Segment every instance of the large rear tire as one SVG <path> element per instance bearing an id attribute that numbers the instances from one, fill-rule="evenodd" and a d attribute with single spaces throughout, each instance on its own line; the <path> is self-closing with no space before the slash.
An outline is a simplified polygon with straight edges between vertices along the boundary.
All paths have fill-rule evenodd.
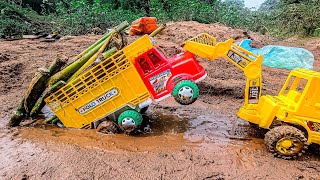
<path id="1" fill-rule="evenodd" d="M 294 127 L 290 126 L 280 126 L 272 129 L 265 135 L 265 143 L 268 150 L 273 153 L 274 156 L 277 157 L 285 159 L 295 159 L 299 156 L 300 156 L 304 153 L 308 146 L 307 140 L 302 131 Z"/>
<path id="2" fill-rule="evenodd" d="M 184 80 L 176 84 L 172 92 L 172 94 L 177 102 L 182 105 L 188 105 L 194 103 L 197 99 L 199 95 L 199 89 L 197 85 L 193 82 L 189 80 Z"/>
<path id="3" fill-rule="evenodd" d="M 133 110 L 129 109 L 131 110 L 127 110 L 123 112 L 122 112 L 118 118 L 118 124 L 120 127 L 124 132 L 129 134 L 134 132 L 139 129 L 142 123 L 143 119 L 141 114 L 135 110 Z"/>

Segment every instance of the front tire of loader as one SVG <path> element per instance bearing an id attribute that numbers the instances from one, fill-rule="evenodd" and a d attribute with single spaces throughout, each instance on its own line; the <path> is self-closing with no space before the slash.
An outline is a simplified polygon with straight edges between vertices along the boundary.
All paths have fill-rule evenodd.
<path id="1" fill-rule="evenodd" d="M 118 118 L 118 124 L 122 130 L 126 133 L 130 134 L 138 130 L 142 123 L 143 119 L 142 115 L 138 112 L 135 110 L 129 109 L 131 110 L 127 110 L 123 112 L 122 112 Z"/>
<path id="2" fill-rule="evenodd" d="M 197 85 L 193 82 L 189 80 L 184 80 L 176 84 L 172 92 L 172 94 L 174 98 L 179 104 L 184 105 L 188 105 L 194 103 L 197 99 L 199 95 L 199 89 Z"/>
<path id="3" fill-rule="evenodd" d="M 294 127 L 290 126 L 280 126 L 272 129 L 267 133 L 266 133 L 264 141 L 268 150 L 273 153 L 274 156 L 277 157 L 285 159 L 295 159 L 299 156 L 300 156 L 304 153 L 308 146 L 307 140 L 303 132 L 300 130 Z"/>

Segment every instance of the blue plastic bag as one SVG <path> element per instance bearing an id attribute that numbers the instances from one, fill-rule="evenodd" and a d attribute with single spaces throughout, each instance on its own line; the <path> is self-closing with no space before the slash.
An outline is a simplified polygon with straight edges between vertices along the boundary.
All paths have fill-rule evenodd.
<path id="1" fill-rule="evenodd" d="M 297 68 L 313 69 L 314 58 L 313 54 L 309 51 L 305 49 L 301 48 L 288 47 L 284 46 L 277 46 L 271 45 L 265 46 L 259 49 L 250 47 L 251 42 L 252 41 L 248 39 L 241 41 L 240 46 L 248 50 L 257 55 L 263 55 L 264 59 L 262 64 L 270 67 L 277 68 L 289 69 L 290 70 Z"/>

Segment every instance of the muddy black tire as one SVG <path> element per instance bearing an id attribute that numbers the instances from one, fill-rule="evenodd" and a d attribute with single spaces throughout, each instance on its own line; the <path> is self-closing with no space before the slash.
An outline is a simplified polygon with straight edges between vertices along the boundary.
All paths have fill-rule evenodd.
<path id="1" fill-rule="evenodd" d="M 249 122 L 250 127 L 257 129 L 260 129 L 259 125 L 251 122 Z"/>
<path id="2" fill-rule="evenodd" d="M 309 151 L 315 154 L 320 155 L 320 145 L 318 144 L 311 144 L 308 149 L 311 150 Z"/>
<path id="3" fill-rule="evenodd" d="M 148 110 L 149 106 L 147 106 L 145 107 L 141 109 L 140 108 L 140 113 L 143 114 Z"/>
<path id="4" fill-rule="evenodd" d="M 277 157 L 285 159 L 296 159 L 297 157 L 302 155 L 308 147 L 308 145 L 307 140 L 302 131 L 294 127 L 290 126 L 280 126 L 272 129 L 267 133 L 266 133 L 264 141 L 268 150 L 273 153 L 274 156 Z"/>
<path id="5" fill-rule="evenodd" d="M 179 104 L 184 105 L 188 105 L 194 103 L 197 99 L 199 95 L 199 89 L 197 85 L 193 82 L 188 80 L 184 80 L 176 84 L 172 92 L 172 94 L 174 98 Z"/>
<path id="6" fill-rule="evenodd" d="M 120 130 L 118 126 L 115 122 L 111 121 L 104 121 L 100 123 L 97 128 L 97 132 L 98 132 L 106 134 L 115 134 L 120 132 Z"/>

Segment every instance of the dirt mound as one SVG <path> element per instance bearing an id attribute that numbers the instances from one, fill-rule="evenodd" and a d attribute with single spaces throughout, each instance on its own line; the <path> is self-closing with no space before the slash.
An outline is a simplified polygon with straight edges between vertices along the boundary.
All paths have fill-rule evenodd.
<path id="1" fill-rule="evenodd" d="M 58 42 L 50 43 L 40 42 L 36 40 L 0 41 L 0 68 L 1 72 L 0 83 L 0 95 L 10 95 L 20 98 L 27 86 L 37 68 L 49 65 L 58 54 L 64 54 L 72 58 L 102 36 L 70 36 L 62 37 Z M 157 36 L 155 38 L 160 46 L 169 57 L 184 51 L 179 45 L 184 41 L 201 33 L 207 33 L 216 37 L 218 42 L 233 38 L 239 40 L 246 38 L 251 38 L 255 47 L 261 47 L 268 44 L 276 44 L 303 47 L 313 52 L 316 58 L 315 66 L 318 70 L 320 57 L 318 47 L 320 40 L 316 39 L 310 39 L 302 40 L 294 38 L 279 42 L 272 40 L 265 36 L 250 32 L 246 32 L 240 29 L 235 29 L 219 24 L 202 24 L 197 22 L 190 21 L 186 22 L 173 22 L 167 23 L 166 29 Z M 204 84 L 200 84 L 201 91 L 205 96 L 200 96 L 200 100 L 210 103 L 215 110 L 235 113 L 242 103 L 242 99 L 244 91 L 245 79 L 243 72 L 225 59 L 219 59 L 212 61 L 199 58 L 200 63 L 205 67 L 208 73 L 208 78 L 205 79 Z M 263 94 L 276 94 L 280 89 L 289 71 L 287 70 L 263 67 Z M 11 108 L 16 107 L 18 100 L 6 105 Z M 135 36 L 128 36 L 129 43 L 139 38 Z M 7 99 L 6 96 L 1 97 Z"/>
<path id="2" fill-rule="evenodd" d="M 151 108 L 152 115 L 145 117 L 149 119 L 150 136 L 132 137 L 121 135 L 100 135 L 93 131 L 73 131 L 44 125 L 40 127 L 20 128 L 10 131 L 3 128 L 19 103 L 37 68 L 49 65 L 58 54 L 64 54 L 69 57 L 74 57 L 102 36 L 94 36 L 73 36 L 63 37 L 58 41 L 51 43 L 40 42 L 36 40 L 0 41 L 0 98 L 2 110 L 0 117 L 0 159 L 4 159 L 0 167 L 0 179 L 19 179 L 26 177 L 33 179 L 49 178 L 64 179 L 93 179 L 97 177 L 104 179 L 126 179 L 129 173 L 133 179 L 141 178 L 154 179 L 184 179 L 188 177 L 192 179 L 276 179 L 280 177 L 287 179 L 295 179 L 301 177 L 319 179 L 319 157 L 307 156 L 300 161 L 285 161 L 274 158 L 265 150 L 262 139 L 255 139 L 251 136 L 246 141 L 232 140 L 231 134 L 245 136 L 251 133 L 247 123 L 236 118 L 236 112 L 243 102 L 245 82 L 245 77 L 241 71 L 227 60 L 221 59 L 210 61 L 199 58 L 199 62 L 204 66 L 208 73 L 208 77 L 199 85 L 201 95 L 196 103 L 189 106 L 178 105 L 170 98 L 157 104 Z M 184 50 L 179 45 L 186 40 L 198 34 L 205 32 L 216 37 L 219 42 L 232 38 L 239 40 L 250 37 L 257 48 L 268 44 L 285 45 L 303 47 L 313 52 L 316 58 L 315 66 L 318 71 L 320 58 L 319 49 L 320 39 L 294 39 L 278 42 L 257 34 L 244 32 L 243 30 L 226 27 L 220 24 L 202 24 L 195 22 L 173 22 L 167 24 L 167 28 L 155 38 L 162 49 L 170 56 L 177 54 Z M 286 70 L 263 67 L 263 94 L 277 94 L 290 71 Z M 129 43 L 139 37 L 128 37 Z M 260 171 L 266 168 L 270 171 Z"/>
<path id="3" fill-rule="evenodd" d="M 189 21 L 185 22 L 175 22 L 167 23 L 166 33 L 165 33 L 168 37 L 164 38 L 171 42 L 177 43 L 181 43 L 180 41 L 182 40 L 191 38 L 198 34 L 203 33 L 207 33 L 214 36 L 218 41 L 224 41 L 230 38 L 236 39 L 240 39 L 245 37 L 250 38 L 254 40 L 259 41 L 263 44 L 266 44 L 266 37 L 264 37 L 255 33 L 249 33 L 240 29 L 236 29 L 224 26 L 224 25 L 218 23 L 212 24 L 203 24 L 196 22 L 192 21 Z"/>
<path id="4" fill-rule="evenodd" d="M 9 55 L 5 53 L 0 53 L 0 63 L 10 60 L 10 55 Z"/>
<path id="5" fill-rule="evenodd" d="M 253 40 L 252 44 L 256 47 L 261 47 L 267 44 L 267 37 L 259 35 L 255 33 L 249 33 L 240 29 L 234 29 L 223 25 L 218 23 L 214 24 L 202 24 L 197 22 L 191 21 L 185 22 L 173 22 L 167 23 L 166 29 L 158 36 L 156 38 L 159 43 L 160 47 L 164 49 L 169 56 L 182 52 L 182 47 L 181 49 L 180 44 L 186 40 L 191 38 L 199 34 L 203 33 L 207 33 L 215 37 L 218 42 L 227 40 L 231 38 L 235 39 L 240 40 L 249 38 Z"/>
<path id="6" fill-rule="evenodd" d="M 0 45 L 0 68 L 1 72 L 0 83 L 0 95 L 11 94 L 19 99 L 23 93 L 37 68 L 49 65 L 58 54 L 64 54 L 72 58 L 95 41 L 101 37 L 99 36 L 81 36 L 73 37 L 67 36 L 58 41 L 53 43 L 40 42 L 36 40 L 1 41 Z M 175 22 L 167 23 L 167 28 L 159 35 L 155 38 L 160 46 L 168 56 L 171 56 L 182 52 L 183 50 L 180 46 L 181 43 L 190 38 L 198 34 L 205 32 L 216 37 L 218 41 L 223 41 L 230 38 L 249 38 L 243 30 L 235 29 L 218 24 L 204 24 L 190 21 L 192 22 Z M 206 83 L 220 89 L 231 89 L 237 86 L 236 95 L 231 95 L 229 99 L 233 99 L 235 96 L 238 97 L 244 83 L 244 77 L 241 71 L 225 60 L 219 60 L 212 62 L 202 59 L 198 59 L 208 71 L 209 77 Z M 253 39 L 254 44 L 261 46 L 266 44 L 267 38 L 253 33 L 249 33 L 250 38 Z M 11 108 L 16 107 L 19 100 L 12 102 L 7 105 Z M 128 37 L 129 42 L 133 41 L 138 37 L 134 36 Z M 226 80 L 230 80 L 234 83 L 228 85 Z M 208 94 L 218 94 L 215 92 L 211 92 Z"/>
<path id="7" fill-rule="evenodd" d="M 56 42 L 50 43 L 40 42 L 36 40 L 2 41 L 0 44 L 0 68 L 1 72 L 0 83 L 0 95 L 10 94 L 19 98 L 26 88 L 37 68 L 47 66 L 59 54 L 64 54 L 70 57 L 74 57 L 80 52 L 102 36 L 79 36 L 75 37 L 67 36 Z M 246 32 L 240 29 L 235 29 L 218 24 L 202 24 L 197 22 L 189 21 L 187 22 L 173 22 L 167 23 L 166 29 L 157 36 L 155 38 L 160 46 L 169 57 L 184 51 L 179 45 L 186 40 L 199 34 L 204 32 L 216 37 L 218 42 L 233 38 L 239 40 L 246 38 L 251 38 L 255 47 L 261 47 L 268 44 L 277 44 L 290 46 L 303 47 L 313 52 L 316 58 L 315 63 L 315 68 L 318 69 L 319 65 L 320 55 L 318 50 L 320 39 L 302 39 L 293 38 L 279 42 L 272 40 L 265 36 L 250 32 Z M 208 78 L 205 79 L 204 84 L 200 84 L 201 91 L 204 95 L 199 98 L 205 102 L 210 102 L 212 108 L 218 111 L 223 111 L 235 113 L 242 103 L 242 99 L 245 85 L 245 77 L 243 72 L 225 59 L 219 59 L 212 61 L 199 58 L 200 63 L 205 67 L 208 73 Z M 263 67 L 263 94 L 276 94 L 280 89 L 289 71 L 287 70 Z M 8 103 L 8 107 L 12 108 L 16 106 L 18 101 Z M 128 36 L 129 43 L 139 38 L 135 36 Z"/>
<path id="8" fill-rule="evenodd" d="M 0 93 L 6 93 L 12 89 L 14 87 L 19 87 L 19 83 L 21 71 L 19 71 L 23 68 L 23 64 L 21 63 L 15 63 L 13 64 L 6 65 L 4 66 L 0 65 Z"/>

